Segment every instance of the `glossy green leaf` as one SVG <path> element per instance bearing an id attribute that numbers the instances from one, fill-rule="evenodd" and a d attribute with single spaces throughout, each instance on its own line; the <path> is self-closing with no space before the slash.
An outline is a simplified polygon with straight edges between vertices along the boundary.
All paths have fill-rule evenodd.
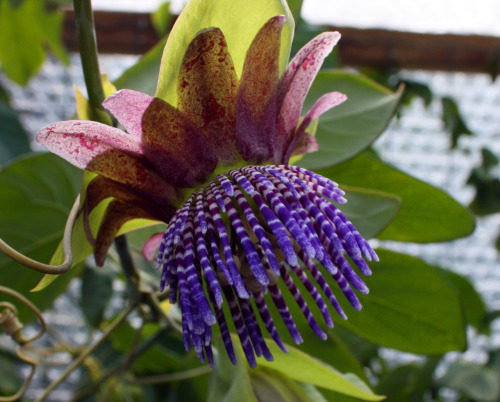
<path id="1" fill-rule="evenodd" d="M 215 362 L 211 380 L 207 397 L 207 402 L 231 402 L 235 401 L 242 402 L 258 402 L 251 385 L 250 376 L 248 372 L 248 367 L 245 361 L 245 357 L 237 338 L 233 336 L 233 343 L 235 355 L 238 363 L 234 366 L 229 359 L 225 351 L 224 345 L 220 336 L 217 336 L 214 342 L 218 352 L 215 356 Z"/>
<path id="2" fill-rule="evenodd" d="M 469 235 L 474 229 L 474 220 L 470 212 L 443 191 L 410 176 L 388 165 L 373 157 L 363 154 L 353 159 L 326 169 L 316 171 L 322 175 L 328 177 L 342 185 L 359 187 L 381 191 L 398 196 L 401 200 L 401 209 L 389 226 L 378 235 L 379 239 L 426 243 L 451 240 Z"/>
<path id="3" fill-rule="evenodd" d="M 341 187 L 346 193 L 347 203 L 339 206 L 345 216 L 349 218 L 359 232 L 366 238 L 371 238 L 375 236 L 380 232 L 392 221 L 399 211 L 401 206 L 401 201 L 399 197 L 379 191 L 346 186 Z"/>
<path id="4" fill-rule="evenodd" d="M 381 134 L 390 121 L 401 96 L 401 91 L 393 93 L 371 80 L 360 75 L 339 70 L 323 71 L 318 74 L 309 92 L 304 105 L 303 113 L 308 110 L 317 99 L 326 92 L 337 91 L 347 94 L 347 101 L 325 113 L 320 118 L 316 136 L 319 146 L 319 151 L 304 156 L 298 164 L 311 169 L 316 169 L 328 167 L 351 158 L 371 145 L 376 138 Z M 343 46 L 341 40 L 337 46 Z"/>
<path id="5" fill-rule="evenodd" d="M 256 396 L 258 401 L 289 402 L 299 402 L 308 400 L 308 396 L 305 391 L 298 382 L 292 380 L 278 372 L 265 368 L 258 367 L 258 368 L 250 372 L 252 387 Z"/>
<path id="6" fill-rule="evenodd" d="M 80 303 L 82 311 L 87 322 L 91 327 L 95 328 L 99 327 L 103 319 L 105 310 L 107 307 L 113 293 L 113 279 L 115 275 L 111 270 L 105 268 L 101 268 L 85 266 L 83 269 L 82 277 L 81 298 Z"/>
<path id="7" fill-rule="evenodd" d="M 79 188 L 81 177 L 81 171 L 55 155 L 47 154 L 33 154 L 25 157 L 14 162 L 0 173 L 0 237 L 15 249 L 33 259 L 48 263 L 62 236 L 66 220 Z M 29 292 L 44 275 L 19 265 L 0 253 L 0 283 L 28 296 L 41 310 L 49 307 L 53 301 L 65 288 L 68 282 L 79 270 L 61 275 L 61 279 L 56 286 L 47 291 L 34 294 Z"/>
<path id="8" fill-rule="evenodd" d="M 435 268 L 414 257 L 385 250 L 376 250 L 380 258 L 380 263 L 372 264 L 373 276 L 363 278 L 370 290 L 370 294 L 359 297 L 363 307 L 359 313 L 348 307 L 343 308 L 349 316 L 346 322 L 337 318 L 336 322 L 369 341 L 380 345 L 413 353 L 430 354 L 439 354 L 454 350 L 463 350 L 466 346 L 465 322 L 459 297 L 454 290 Z M 342 305 L 347 306 L 343 297 L 338 297 Z"/>
<path id="9" fill-rule="evenodd" d="M 27 134 L 20 122 L 16 112 L 10 107 L 6 100 L 0 97 L 0 119 L 1 123 L 0 130 L 0 167 L 7 163 L 14 158 L 20 155 L 30 152 L 30 142 Z"/>
<path id="10" fill-rule="evenodd" d="M 0 60 L 3 71 L 10 79 L 21 85 L 25 85 L 41 66 L 45 58 L 45 48 L 47 44 L 58 58 L 67 64 L 69 61 L 62 44 L 61 37 L 63 15 L 59 12 L 50 12 L 46 10 L 44 2 L 39 0 L 24 0 L 19 6 L 13 7 L 8 0 L 0 2 Z"/>
<path id="11" fill-rule="evenodd" d="M 150 95 L 154 95 L 158 80 L 158 76 L 160 69 L 161 59 L 163 51 L 167 38 L 164 38 L 150 50 L 135 64 L 124 72 L 113 84 L 119 89 L 130 89 L 142 92 Z"/>
<path id="12" fill-rule="evenodd" d="M 280 58 L 280 73 L 284 72 L 288 60 L 293 32 L 293 20 L 285 0 L 219 0 L 215 1 L 199 0 L 191 0 L 180 15 L 171 31 L 163 54 L 156 96 L 175 106 L 177 105 L 177 75 L 187 46 L 200 30 L 210 27 L 217 27 L 221 29 L 225 37 L 234 65 L 237 76 L 241 76 L 245 55 L 256 34 L 268 19 L 278 15 L 284 15 L 288 18 L 282 32 L 282 42 Z"/>
<path id="13" fill-rule="evenodd" d="M 462 302 L 468 324 L 482 331 L 487 311 L 486 306 L 480 295 L 469 280 L 463 276 L 445 269 L 439 269 L 439 272 L 450 282 L 457 292 Z"/>
<path id="14" fill-rule="evenodd" d="M 383 397 L 374 394 L 363 381 L 353 374 L 343 374 L 306 354 L 298 349 L 294 347 L 287 345 L 288 353 L 283 353 L 279 347 L 273 342 L 270 339 L 267 344 L 275 360 L 270 362 L 261 357 L 257 359 L 258 366 L 267 367 L 284 375 L 291 379 L 324 388 L 364 400 L 375 401 L 382 400 Z"/>

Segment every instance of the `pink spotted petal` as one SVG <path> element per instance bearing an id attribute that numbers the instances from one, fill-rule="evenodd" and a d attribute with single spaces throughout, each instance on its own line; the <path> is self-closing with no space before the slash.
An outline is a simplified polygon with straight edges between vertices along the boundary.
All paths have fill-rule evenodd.
<path id="1" fill-rule="evenodd" d="M 281 80 L 279 89 L 278 100 L 278 105 L 279 111 L 277 119 L 277 130 L 274 144 L 275 148 L 274 159 L 275 163 L 282 163 L 286 152 L 289 146 L 296 128 L 304 101 L 308 91 L 325 58 L 331 51 L 340 38 L 339 32 L 327 32 L 319 35 L 303 47 L 292 60 Z"/>
<path id="2" fill-rule="evenodd" d="M 338 92 L 332 92 L 323 95 L 317 100 L 308 112 L 295 132 L 284 158 L 286 164 L 294 150 L 305 134 L 307 128 L 313 120 L 332 108 L 344 102 L 347 98 L 347 96 Z"/>
<path id="3" fill-rule="evenodd" d="M 115 116 L 120 123 L 139 144 L 142 138 L 142 118 L 144 113 L 153 100 L 152 96 L 139 92 L 127 89 L 123 89 L 111 95 L 103 102 L 103 106 Z"/>
<path id="4" fill-rule="evenodd" d="M 278 16 L 269 20 L 258 33 L 247 52 L 243 68 L 237 100 L 236 109 L 236 131 L 238 150 L 245 160 L 255 162 L 262 162 L 268 160 L 273 154 L 273 140 L 276 129 L 276 100 L 279 78 L 279 61 L 281 30 L 286 20 L 284 16 Z"/>
<path id="5" fill-rule="evenodd" d="M 148 262 L 152 262 L 155 256 L 155 255 L 159 248 L 162 240 L 163 238 L 163 233 L 158 233 L 153 235 L 144 243 L 144 244 L 141 251 L 144 257 Z"/>
<path id="6" fill-rule="evenodd" d="M 238 81 L 223 33 L 217 28 L 208 28 L 199 32 L 190 44 L 185 54 L 180 68 L 178 80 L 178 107 L 206 136 L 221 162 L 229 164 L 235 160 L 238 156 L 235 133 L 235 105 L 238 86 Z"/>
<path id="7" fill-rule="evenodd" d="M 143 137 L 143 150 L 145 155 L 154 166 L 158 172 L 170 182 L 180 187 L 192 187 L 204 181 L 215 169 L 218 159 L 212 147 L 202 132 L 197 128 L 195 124 L 180 111 L 159 98 L 154 98 L 143 115 L 142 123 Z"/>
<path id="8" fill-rule="evenodd" d="M 79 168 L 83 169 L 87 168 L 88 164 L 97 156 L 108 150 L 115 149 L 127 154 L 139 156 L 142 152 L 138 143 L 130 136 L 118 129 L 107 125 L 91 121 L 63 121 L 57 123 L 51 124 L 41 129 L 37 135 L 37 141 L 44 146 L 50 151 L 60 156 Z"/>

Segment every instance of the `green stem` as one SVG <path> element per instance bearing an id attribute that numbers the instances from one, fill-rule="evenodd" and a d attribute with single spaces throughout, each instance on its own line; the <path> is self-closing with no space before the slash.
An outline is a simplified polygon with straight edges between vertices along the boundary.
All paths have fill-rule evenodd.
<path id="1" fill-rule="evenodd" d="M 91 2 L 90 0 L 73 0 L 78 41 L 84 77 L 90 103 L 95 107 L 103 110 L 102 103 L 105 98 L 99 66 L 96 40 L 95 36 L 94 23 Z"/>
<path id="2" fill-rule="evenodd" d="M 127 286 L 128 291 L 130 299 L 132 303 L 140 301 L 141 297 L 141 292 L 139 288 L 140 284 L 140 277 L 135 267 L 131 256 L 130 251 L 127 240 L 124 234 L 115 238 L 114 244 L 120 260 L 121 266 L 126 278 Z"/>
<path id="3" fill-rule="evenodd" d="M 129 383 L 137 385 L 149 385 L 162 384 L 170 382 L 184 380 L 200 376 L 212 372 L 212 369 L 208 366 L 203 366 L 180 372 L 152 376 L 144 377 L 135 377 L 128 379 Z"/>
<path id="4" fill-rule="evenodd" d="M 102 103 L 105 98 L 99 66 L 94 24 L 92 9 L 90 0 L 74 0 L 75 19 L 80 53 L 84 77 L 88 94 L 89 101 L 93 106 L 103 110 Z M 119 255 L 122 268 L 126 276 L 132 303 L 136 302 L 139 296 L 139 276 L 133 264 L 125 237 L 121 236 L 115 239 L 115 245 Z"/>
<path id="5" fill-rule="evenodd" d="M 37 401 L 40 402 L 44 400 L 52 391 L 64 381 L 71 372 L 83 363 L 85 359 L 93 353 L 107 338 L 127 317 L 136 307 L 136 305 L 130 305 L 126 310 L 122 311 L 118 317 L 109 325 L 103 333 L 98 341 L 88 348 L 75 360 L 73 362 L 57 380 L 53 382 L 50 386 L 46 388 L 44 392 Z"/>

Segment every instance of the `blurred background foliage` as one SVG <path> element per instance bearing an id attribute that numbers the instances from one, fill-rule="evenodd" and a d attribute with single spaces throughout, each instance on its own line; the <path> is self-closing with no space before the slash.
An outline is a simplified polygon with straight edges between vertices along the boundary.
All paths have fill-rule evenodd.
<path id="1" fill-rule="evenodd" d="M 194 354 L 184 352 L 182 338 L 171 324 L 178 312 L 158 295 L 159 274 L 139 253 L 143 242 L 159 228 L 146 228 L 129 233 L 128 240 L 138 277 L 133 282 L 121 268 L 116 251 L 112 251 L 104 268 L 96 268 L 89 258 L 39 292 L 30 292 L 41 280 L 43 275 L 27 270 L 0 254 L 0 283 L 30 298 L 41 311 L 52 308 L 55 300 L 63 293 L 75 298 L 75 315 L 85 320 L 77 340 L 53 328 L 34 352 L 40 355 L 38 386 L 47 387 L 55 378 L 47 375 L 50 364 L 60 364 L 59 376 L 70 361 L 86 351 L 100 335 L 108 335 L 84 360 L 77 371 L 77 382 L 70 389 L 74 400 L 229 401 L 326 401 L 377 400 L 381 394 L 389 401 L 442 400 L 449 389 L 456 400 L 493 401 L 500 399 L 500 350 L 490 350 L 484 365 L 459 357 L 450 364 L 445 362 L 447 352 L 467 350 L 467 333 L 490 334 L 490 324 L 500 312 L 488 311 L 480 295 L 468 279 L 443 267 L 432 266 L 418 258 L 378 248 L 381 262 L 373 266 L 374 275 L 366 280 L 371 292 L 362 298 L 363 310 L 358 314 L 341 300 L 350 320 L 335 320 L 335 329 L 327 331 L 329 339 L 321 342 L 303 321 L 296 320 L 305 342 L 286 355 L 276 352 L 273 364 L 259 360 L 258 369 L 249 370 L 239 350 L 238 366 L 233 367 L 223 353 L 217 354 L 215 370 L 201 365 Z M 417 98 L 428 105 L 435 96 L 426 84 L 401 79 L 398 71 L 361 70 L 363 74 L 342 70 L 335 52 L 326 62 L 310 92 L 305 109 L 321 94 L 333 90 L 347 93 L 349 101 L 324 115 L 315 130 L 321 150 L 297 162 L 337 181 L 346 190 L 349 203 L 343 209 L 363 235 L 381 240 L 424 243 L 448 241 L 469 235 L 474 229 L 473 215 L 444 192 L 385 164 L 370 147 L 392 119 L 404 115 L 406 107 Z M 66 218 L 80 187 L 82 172 L 52 154 L 32 153 L 29 138 L 9 100 L 7 92 L 0 87 L 0 237 L 31 258 L 48 263 L 61 240 Z M 3 76 L 23 86 L 36 74 L 49 52 L 66 64 L 69 60 L 61 40 L 63 16 L 59 8 L 70 1 L 0 0 L 0 60 Z M 479 217 L 500 212 L 500 183 L 498 175 L 498 156 L 484 147 L 481 164 L 472 170 L 466 184 L 474 187 L 476 194 L 469 208 Z M 164 39 L 113 83 L 118 88 L 130 88 L 153 94 L 164 44 Z M 12 395 L 21 385 L 27 374 L 13 352 L 13 342 L 0 343 L 0 395 Z M 473 134 L 465 122 L 454 99 L 442 97 L 442 121 L 450 139 L 450 150 L 460 149 L 459 137 Z M 296 31 L 292 54 L 321 31 L 300 19 L 301 0 L 290 0 L 289 5 L 296 19 Z M 167 1 L 151 17 L 159 35 L 165 36 L 173 18 Z M 15 299 L 3 294 L 0 299 L 16 304 L 22 323 L 33 322 L 33 314 Z M 409 364 L 389 356 L 386 348 L 420 355 Z M 141 299 L 141 307 L 123 318 L 119 316 L 130 300 Z M 293 316 L 301 314 L 290 294 L 284 291 Z M 57 354 L 53 362 L 44 355 Z M 108 333 L 116 319 L 120 322 Z"/>

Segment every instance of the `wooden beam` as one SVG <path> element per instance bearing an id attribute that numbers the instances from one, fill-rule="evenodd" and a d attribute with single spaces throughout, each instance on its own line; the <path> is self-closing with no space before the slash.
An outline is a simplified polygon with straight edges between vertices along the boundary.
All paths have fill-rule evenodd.
<path id="1" fill-rule="evenodd" d="M 500 37 L 473 35 L 440 35 L 390 31 L 379 29 L 359 29 L 347 27 L 328 27 L 324 30 L 338 30 L 343 35 L 338 47 L 341 60 L 344 65 L 370 67 L 388 69 L 415 69 L 478 72 L 491 71 L 493 65 L 500 67 Z M 132 54 L 143 54 L 155 45 L 159 39 L 151 22 L 150 14 L 100 11 L 95 11 L 94 16 L 98 42 L 98 48 L 101 53 Z M 69 9 L 65 14 L 63 40 L 70 51 L 76 51 L 77 47 L 74 18 L 74 13 Z"/>
<path id="2" fill-rule="evenodd" d="M 342 63 L 346 65 L 365 66 L 381 68 L 440 70 L 449 71 L 482 72 L 490 70 L 495 62 L 498 66 L 500 52 L 500 37 L 494 37 L 474 35 L 433 34 L 425 34 L 391 31 L 376 29 L 356 29 L 344 27 L 334 27 L 343 35 L 338 47 Z"/>

